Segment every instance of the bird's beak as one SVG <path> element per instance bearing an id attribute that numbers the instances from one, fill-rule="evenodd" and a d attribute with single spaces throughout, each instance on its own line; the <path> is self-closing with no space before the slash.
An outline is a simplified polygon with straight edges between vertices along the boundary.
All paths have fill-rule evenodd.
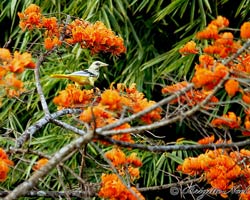
<path id="1" fill-rule="evenodd" d="M 102 62 L 100 66 L 103 67 L 108 66 L 108 64 Z"/>

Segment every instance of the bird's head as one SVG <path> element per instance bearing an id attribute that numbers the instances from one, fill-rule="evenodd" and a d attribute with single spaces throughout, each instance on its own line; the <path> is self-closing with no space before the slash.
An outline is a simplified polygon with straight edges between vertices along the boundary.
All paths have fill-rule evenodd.
<path id="1" fill-rule="evenodd" d="M 105 63 L 100 61 L 96 61 L 94 62 L 90 65 L 89 70 L 97 70 L 101 67 L 107 66 L 109 65 Z"/>

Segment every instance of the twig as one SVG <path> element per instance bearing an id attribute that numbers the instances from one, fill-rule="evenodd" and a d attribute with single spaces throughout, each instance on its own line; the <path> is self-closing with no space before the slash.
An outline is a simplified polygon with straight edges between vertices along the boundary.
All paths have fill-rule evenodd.
<path id="1" fill-rule="evenodd" d="M 153 152 L 165 152 L 169 151 L 186 150 L 204 149 L 208 149 L 225 148 L 236 147 L 245 146 L 250 144 L 250 139 L 244 140 L 244 141 L 229 143 L 213 144 L 199 145 L 201 144 L 193 145 L 187 145 L 183 144 L 179 145 L 156 145 L 154 146 L 150 145 L 134 144 L 117 140 L 107 137 L 106 137 L 103 139 L 107 141 L 110 143 L 125 147 L 131 148 L 135 148 L 143 150 L 145 150 Z"/>
<path id="2" fill-rule="evenodd" d="M 192 179 L 187 181 L 180 181 L 176 183 L 172 183 L 159 186 L 153 186 L 149 187 L 139 188 L 138 189 L 140 192 L 153 191 L 166 189 L 172 187 L 181 186 L 194 183 L 195 182 L 199 182 L 201 181 L 203 177 L 199 177 L 199 178 Z"/>

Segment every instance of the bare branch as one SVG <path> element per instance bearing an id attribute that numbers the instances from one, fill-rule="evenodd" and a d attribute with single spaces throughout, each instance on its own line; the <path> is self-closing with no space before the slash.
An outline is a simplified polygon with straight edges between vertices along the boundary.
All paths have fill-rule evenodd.
<path id="1" fill-rule="evenodd" d="M 81 189 L 76 190 L 58 191 L 45 191 L 41 190 L 37 191 L 33 190 L 28 192 L 25 196 L 26 197 L 40 197 L 57 198 L 65 198 L 66 196 L 66 194 L 71 197 L 84 198 L 84 199 L 87 198 L 96 196 L 97 191 L 98 192 L 95 187 L 91 187 L 91 190 L 85 191 L 84 191 Z M 3 197 L 11 193 L 12 192 L 4 191 L 0 191 L 0 197 Z"/>
<path id="2" fill-rule="evenodd" d="M 177 145 L 157 145 L 155 146 L 149 145 L 135 144 L 137 143 L 132 144 L 132 143 L 115 140 L 111 138 L 107 137 L 105 137 L 104 140 L 105 140 L 113 144 L 114 144 L 125 147 L 131 148 L 135 148 L 143 150 L 145 150 L 153 152 L 164 152 L 169 151 L 186 150 L 205 149 L 227 148 L 236 147 L 245 146 L 250 144 L 250 139 L 244 140 L 244 141 L 229 143 L 213 144 L 199 145 L 201 144 L 193 145 L 187 145 L 183 144 Z"/>
<path id="3" fill-rule="evenodd" d="M 50 115 L 46 115 L 42 118 L 39 120 L 34 124 L 24 131 L 20 137 L 16 140 L 15 148 L 20 148 L 32 135 L 45 125 L 50 122 L 51 119 L 54 119 L 59 117 L 63 115 L 76 113 L 80 113 L 82 111 L 78 109 L 65 109 L 56 112 Z"/>
<path id="4" fill-rule="evenodd" d="M 159 186 L 153 186 L 149 187 L 139 188 L 138 189 L 140 192 L 153 191 L 166 189 L 172 187 L 181 186 L 191 184 L 193 183 L 202 181 L 202 178 L 204 177 L 200 177 L 198 178 L 197 178 L 185 181 L 180 181 L 176 183 L 172 183 Z"/>

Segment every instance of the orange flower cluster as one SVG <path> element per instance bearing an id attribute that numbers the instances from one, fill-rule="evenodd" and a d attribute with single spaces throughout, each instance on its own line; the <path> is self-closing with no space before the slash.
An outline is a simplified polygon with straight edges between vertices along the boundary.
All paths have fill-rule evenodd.
<path id="1" fill-rule="evenodd" d="M 139 199 L 143 200 L 145 199 L 138 190 L 134 187 L 130 187 L 134 194 L 131 193 L 122 182 L 117 175 L 113 174 L 103 174 L 101 178 L 101 188 L 98 194 L 99 196 L 99 197 L 107 199 L 107 198 L 113 200 L 135 200 Z"/>
<path id="2" fill-rule="evenodd" d="M 232 67 L 234 70 L 248 74 L 250 73 L 250 55 L 248 54 L 244 54 L 246 55 L 239 56 L 237 59 L 237 64 L 232 66 Z"/>
<path id="3" fill-rule="evenodd" d="M 220 29 L 221 29 L 228 26 L 229 25 L 229 21 L 225 17 L 219 16 L 218 15 L 217 19 L 211 21 L 211 22 L 207 27 L 206 29 L 197 33 L 196 36 L 197 39 L 218 39 L 219 37 L 218 33 Z"/>
<path id="4" fill-rule="evenodd" d="M 22 81 L 18 79 L 18 75 L 22 73 L 26 68 L 31 68 L 31 69 L 35 68 L 35 64 L 32 60 L 31 54 L 27 53 L 26 52 L 22 54 L 17 51 L 14 52 L 14 55 L 11 54 L 9 50 L 4 48 L 0 48 L 0 86 L 4 87 L 6 94 L 10 97 L 19 96 L 24 90 L 23 86 L 24 86 L 23 82 Z"/>
<path id="5" fill-rule="evenodd" d="M 38 170 L 42 167 L 47 164 L 48 160 L 47 158 L 43 158 L 39 159 L 36 163 L 32 168 L 32 169 L 36 171 L 37 170 Z"/>
<path id="6" fill-rule="evenodd" d="M 183 95 L 171 101 L 171 103 L 177 103 L 179 102 L 184 104 L 188 104 L 189 106 L 193 106 L 203 101 L 209 94 L 209 92 L 202 90 L 191 90 L 189 91 L 188 91 Z M 162 89 L 162 93 L 165 94 L 171 94 L 176 92 L 186 87 L 189 84 L 185 81 L 172 85 L 168 86 L 166 86 Z M 209 102 L 211 102 L 215 103 L 219 101 L 214 95 L 210 100 Z"/>
<path id="7" fill-rule="evenodd" d="M 68 84 L 70 85 L 67 85 L 66 89 L 59 92 L 59 95 L 54 98 L 53 101 L 58 107 L 59 109 L 66 108 L 71 108 L 82 107 L 86 106 L 92 102 L 94 98 L 94 93 L 93 89 L 89 90 L 82 90 L 72 84 Z"/>
<path id="8" fill-rule="evenodd" d="M 198 143 L 202 145 L 213 143 L 215 139 L 215 136 L 213 135 L 206 137 L 202 139 L 198 140 Z"/>
<path id="9" fill-rule="evenodd" d="M 115 167 L 121 167 L 122 165 L 127 167 L 128 166 L 130 165 L 136 167 L 141 167 L 142 165 L 142 163 L 140 159 L 138 158 L 136 153 L 132 153 L 128 156 L 125 155 L 125 154 L 120 148 L 116 147 L 105 153 L 105 155 L 112 163 Z M 139 176 L 136 177 L 139 178 Z"/>
<path id="10" fill-rule="evenodd" d="M 101 94 L 101 98 L 99 104 L 95 107 L 91 109 L 104 110 L 106 110 L 109 119 L 112 115 L 113 116 L 115 120 L 118 116 L 119 117 L 125 107 L 127 108 L 128 112 L 132 113 L 136 113 L 141 111 L 155 104 L 155 102 L 153 101 L 149 101 L 144 97 L 143 93 L 140 92 L 136 90 L 136 85 L 134 84 L 127 88 L 122 84 L 118 84 L 117 89 L 113 88 L 106 90 Z M 161 119 L 161 110 L 162 109 L 158 108 L 146 114 L 141 117 L 142 122 L 150 124 L 151 123 L 160 119 Z M 93 114 L 89 111 L 90 107 L 87 110 L 83 112 L 80 118 L 84 121 L 90 123 L 93 119 Z M 113 122 L 112 121 L 106 121 L 106 123 L 103 121 L 103 117 L 99 119 L 98 115 L 94 115 L 95 117 L 96 124 L 105 125 L 107 123 Z M 100 123 L 98 123 L 98 120 L 101 120 Z"/>
<path id="11" fill-rule="evenodd" d="M 244 130 L 242 131 L 242 135 L 246 136 L 250 136 L 250 115 L 249 111 L 250 110 L 246 111 L 245 121 L 244 122 L 244 126 L 246 130 Z"/>
<path id="12" fill-rule="evenodd" d="M 3 149 L 1 147 L 0 149 L 0 182 L 2 182 L 6 180 L 8 172 L 9 172 L 9 166 L 13 166 L 15 164 L 10 160 L 9 160 L 7 155 Z"/>
<path id="13" fill-rule="evenodd" d="M 229 96 L 235 96 L 235 95 L 239 90 L 240 92 L 240 85 L 238 81 L 233 79 L 229 79 L 228 82 L 227 80 L 224 86 L 226 91 Z"/>
<path id="14" fill-rule="evenodd" d="M 193 75 L 192 82 L 194 83 L 197 88 L 204 87 L 205 90 L 212 90 L 220 81 L 223 77 L 227 75 L 229 69 L 220 63 L 217 63 L 214 67 L 214 68 L 209 69 L 201 67 L 199 66 L 201 65 L 196 65 L 195 69 L 196 69 L 194 76 Z"/>
<path id="15" fill-rule="evenodd" d="M 78 19 L 76 23 L 71 23 L 68 29 L 69 33 L 71 31 L 70 38 L 66 40 L 69 44 L 71 44 L 80 43 L 83 48 L 87 48 L 91 50 L 92 53 L 105 52 L 109 52 L 115 55 L 119 55 L 126 52 L 126 49 L 122 38 L 118 36 L 116 36 L 112 30 L 107 28 L 102 22 L 98 21 L 93 24 L 89 23 L 87 23 L 84 21 L 81 23 L 80 19 L 79 21 Z M 86 25 L 82 27 L 82 23 Z"/>
<path id="16" fill-rule="evenodd" d="M 241 86 L 237 78 L 241 78 L 242 74 L 248 75 L 250 72 L 250 57 L 248 53 L 241 55 L 236 58 L 235 62 L 231 62 L 226 65 L 228 66 L 223 65 L 220 59 L 225 58 L 237 52 L 238 49 L 242 47 L 240 43 L 242 41 L 236 41 L 233 34 L 230 32 L 218 32 L 229 25 L 229 21 L 225 17 L 219 16 L 209 24 L 206 29 L 202 31 L 197 33 L 196 38 L 199 39 L 209 39 L 211 44 L 203 48 L 204 54 L 199 56 L 199 64 L 196 65 L 195 69 L 195 73 L 192 79 L 192 81 L 198 89 L 201 87 L 206 90 L 212 90 L 220 81 L 225 75 L 229 74 L 230 78 L 225 84 L 225 89 L 230 97 L 236 96 L 237 92 L 242 92 L 242 100 L 249 104 L 250 98 L 248 94 L 241 89 Z M 185 55 L 185 53 L 195 53 L 196 45 L 193 41 L 187 43 L 184 47 L 180 49 L 180 52 Z M 241 37 L 245 39 L 249 38 L 248 34 L 250 35 L 249 27 L 250 27 L 249 22 L 245 22 L 241 27 Z M 236 71 L 237 73 L 233 75 L 228 73 L 232 71 Z"/>
<path id="17" fill-rule="evenodd" d="M 242 39 L 249 39 L 250 37 L 250 22 L 247 22 L 243 23 L 240 29 L 240 35 Z"/>
<path id="18" fill-rule="evenodd" d="M 193 41 L 191 41 L 189 42 L 182 47 L 179 51 L 180 53 L 184 55 L 193 54 L 197 54 L 198 52 L 198 50 L 196 48 L 196 43 Z"/>
<path id="19" fill-rule="evenodd" d="M 110 160 L 119 173 L 120 177 L 128 177 L 129 175 L 130 180 L 128 181 L 132 182 L 137 179 L 139 178 L 139 169 L 142 165 L 142 161 L 138 158 L 136 153 L 132 153 L 128 156 L 127 157 L 123 151 L 120 148 L 116 147 L 105 153 L 106 158 Z M 99 192 L 99 196 L 104 198 L 119 199 L 137 199 L 125 186 L 118 177 L 117 175 L 113 174 L 103 174 L 102 177 L 102 181 L 101 188 Z M 144 197 L 139 193 L 135 187 L 130 188 L 135 192 L 135 194 L 144 199 Z"/>
<path id="20" fill-rule="evenodd" d="M 245 196 L 244 190 L 246 190 L 250 183 L 250 163 L 249 161 L 250 151 L 243 149 L 239 151 L 241 152 L 235 151 L 229 151 L 229 149 L 219 149 L 215 150 L 207 150 L 206 153 L 202 154 L 197 157 L 190 157 L 185 159 L 182 165 L 179 165 L 177 169 L 182 172 L 191 176 L 198 175 L 204 175 L 205 180 L 213 187 L 221 191 L 222 193 L 221 195 L 225 197 L 225 193 L 234 187 L 238 189 L 243 191 L 241 195 Z M 250 196 L 248 193 L 248 199 Z"/>
<path id="21" fill-rule="evenodd" d="M 28 29 L 30 30 L 35 29 L 39 29 L 44 30 L 44 45 L 47 50 L 50 50 L 57 46 L 61 46 L 63 42 L 64 43 L 73 45 L 78 43 L 84 48 L 90 49 L 92 53 L 105 52 L 111 53 L 115 55 L 119 55 L 126 52 L 123 39 L 120 37 L 115 35 L 113 31 L 109 29 L 101 22 L 97 22 L 93 24 L 90 23 L 81 19 L 76 19 L 68 24 L 64 24 L 63 22 L 59 22 L 55 17 L 46 18 L 46 17 L 42 15 L 40 7 L 32 3 L 24 12 L 18 14 L 20 21 L 20 26 L 22 30 Z"/>
<path id="22" fill-rule="evenodd" d="M 105 90 L 100 97 L 96 97 L 93 90 L 81 90 L 73 85 L 68 85 L 66 89 L 60 92 L 58 96 L 54 98 L 53 102 L 58 105 L 59 109 L 64 108 L 82 108 L 83 112 L 81 113 L 80 118 L 83 122 L 90 123 L 93 128 L 97 128 L 116 122 L 124 111 L 124 110 L 130 113 L 136 113 L 141 111 L 155 104 L 155 101 L 148 101 L 141 92 L 137 91 L 135 84 L 133 84 L 129 87 L 126 87 L 122 84 L 118 84 L 117 89 L 113 88 Z M 144 115 L 140 118 L 143 123 L 147 123 L 149 124 L 153 122 L 161 119 L 161 108 L 156 108 L 156 109 Z M 120 135 L 114 135 L 113 139 L 129 142 L 133 143 L 130 133 Z M 125 129 L 130 128 L 130 124 L 126 123 L 122 125 L 115 128 L 114 130 Z M 93 101 L 95 97 L 95 105 L 89 106 Z"/>
<path id="23" fill-rule="evenodd" d="M 211 124 L 214 126 L 219 127 L 225 126 L 233 129 L 240 128 L 241 120 L 241 118 L 236 116 L 237 115 L 233 112 L 227 112 L 229 113 L 225 114 L 220 118 L 219 118 L 212 120 Z"/>

